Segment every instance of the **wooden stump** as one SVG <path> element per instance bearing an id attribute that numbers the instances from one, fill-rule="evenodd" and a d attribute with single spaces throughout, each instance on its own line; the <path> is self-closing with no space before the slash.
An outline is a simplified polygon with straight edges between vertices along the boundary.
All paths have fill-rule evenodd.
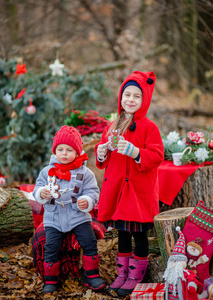
<path id="1" fill-rule="evenodd" d="M 193 210 L 195 208 L 191 207 L 186 207 L 188 208 L 179 208 L 160 213 L 154 217 L 154 222 L 158 239 L 159 246 L 165 268 L 168 259 L 172 252 L 176 242 L 178 238 L 178 233 L 176 230 L 176 226 L 180 226 L 181 230 L 182 230 L 187 219 L 190 214 Z"/>
<path id="2" fill-rule="evenodd" d="M 174 200 L 171 206 L 163 203 L 160 204 L 160 212 L 166 211 L 172 209 L 180 207 L 195 207 L 201 199 L 206 207 L 213 207 L 213 165 L 208 165 L 210 166 L 205 166 L 197 169 L 192 175 L 187 178 L 178 194 Z"/>
<path id="3" fill-rule="evenodd" d="M 15 245 L 19 244 L 23 242 L 28 242 L 29 238 L 31 238 L 33 234 L 34 228 L 33 218 L 32 213 L 31 207 L 28 200 L 20 190 L 13 188 L 15 189 L 6 189 L 8 190 L 2 189 L 0 191 L 0 197 L 6 197 L 10 196 L 7 205 L 0 210 L 0 246 Z"/>

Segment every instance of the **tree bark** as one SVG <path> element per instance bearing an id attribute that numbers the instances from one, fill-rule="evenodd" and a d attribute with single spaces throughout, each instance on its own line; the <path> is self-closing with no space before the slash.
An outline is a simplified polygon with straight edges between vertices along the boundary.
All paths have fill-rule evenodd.
<path id="1" fill-rule="evenodd" d="M 178 238 L 178 233 L 176 230 L 176 226 L 180 226 L 181 229 L 183 229 L 185 223 L 188 217 L 194 208 L 192 207 L 188 207 L 184 208 L 179 208 L 160 213 L 154 217 L 154 222 L 157 235 L 159 244 L 160 251 L 163 259 L 164 265 L 166 268 L 166 264 L 168 259 L 172 252 L 176 242 Z"/>
<path id="2" fill-rule="evenodd" d="M 20 190 L 14 188 L 10 189 L 4 190 L 9 193 L 11 197 L 7 204 L 0 212 L 0 246 L 15 245 L 19 244 L 23 242 L 28 242 L 33 235 L 34 227 L 33 219 L 31 207 L 28 200 Z M 0 189 L 0 195 L 2 196 L 3 194 Z M 7 196 L 7 193 L 4 194 Z"/>
<path id="3" fill-rule="evenodd" d="M 212 207 L 213 199 L 213 165 L 205 166 L 197 169 L 192 175 L 187 178 L 178 194 L 174 200 L 171 206 L 167 205 L 163 203 L 160 204 L 160 212 L 161 212 L 180 207 L 195 207 L 201 199 L 204 201 L 204 205 L 209 208 Z"/>

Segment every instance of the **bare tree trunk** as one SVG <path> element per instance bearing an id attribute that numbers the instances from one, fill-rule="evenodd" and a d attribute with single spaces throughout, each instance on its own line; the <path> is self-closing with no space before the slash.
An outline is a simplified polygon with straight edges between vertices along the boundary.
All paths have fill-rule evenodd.
<path id="1" fill-rule="evenodd" d="M 206 73 L 210 71 L 213 67 L 212 50 L 213 52 L 213 1 L 197 1 L 198 19 L 198 40 L 197 44 L 198 52 L 198 83 L 206 88 L 211 91 L 213 90 L 213 80 L 206 77 Z"/>
<path id="2" fill-rule="evenodd" d="M 121 32 L 125 29 L 128 18 L 127 15 L 128 10 L 127 9 L 128 0 L 123 0 L 125 1 L 119 0 L 113 1 L 114 8 L 113 11 L 111 29 L 104 21 L 100 16 L 98 11 L 94 10 L 92 6 L 88 0 L 80 0 L 81 3 L 84 7 L 90 14 L 93 18 L 94 20 L 100 28 L 103 35 L 109 46 L 109 48 L 112 52 L 115 60 L 119 60 L 120 58 L 120 52 L 116 50 L 116 46 L 117 40 Z"/>
<path id="3" fill-rule="evenodd" d="M 206 72 L 212 69 L 212 36 L 213 16 L 213 5 L 211 1 L 182 0 L 177 2 L 177 1 L 166 0 L 161 3 L 159 8 L 162 12 L 161 17 L 161 21 L 159 35 L 159 44 L 168 43 L 173 48 L 168 66 L 168 72 L 172 75 L 170 84 L 174 83 L 177 87 L 178 80 L 185 78 L 188 82 L 188 86 L 190 89 L 195 88 L 199 85 L 203 86 L 206 82 L 206 87 L 210 87 L 212 90 L 212 83 L 211 79 L 207 84 L 208 78 L 204 77 Z"/>

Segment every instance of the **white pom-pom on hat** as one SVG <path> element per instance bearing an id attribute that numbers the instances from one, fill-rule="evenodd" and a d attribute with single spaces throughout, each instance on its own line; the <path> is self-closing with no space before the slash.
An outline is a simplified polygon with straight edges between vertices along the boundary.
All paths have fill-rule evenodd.
<path id="1" fill-rule="evenodd" d="M 181 228 L 180 230 L 180 226 L 177 226 L 176 229 L 177 232 L 180 232 Z"/>

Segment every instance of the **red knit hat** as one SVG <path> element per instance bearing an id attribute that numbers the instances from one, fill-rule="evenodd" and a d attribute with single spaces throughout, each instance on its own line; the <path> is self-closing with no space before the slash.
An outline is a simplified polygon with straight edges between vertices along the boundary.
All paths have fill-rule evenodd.
<path id="1" fill-rule="evenodd" d="M 185 239 L 184 235 L 180 229 L 180 228 L 178 225 L 176 228 L 176 232 L 177 230 L 179 234 L 179 237 L 175 245 L 172 254 L 171 252 L 170 260 L 187 260 L 187 258 L 185 254 Z"/>
<path id="2" fill-rule="evenodd" d="M 73 127 L 72 127 L 65 125 L 66 126 L 62 126 L 59 131 L 57 131 L 53 140 L 52 152 L 55 154 L 55 150 L 58 145 L 61 144 L 66 144 L 72 147 L 76 150 L 77 154 L 80 155 L 82 151 L 82 146 L 83 142 L 80 133 Z"/>

